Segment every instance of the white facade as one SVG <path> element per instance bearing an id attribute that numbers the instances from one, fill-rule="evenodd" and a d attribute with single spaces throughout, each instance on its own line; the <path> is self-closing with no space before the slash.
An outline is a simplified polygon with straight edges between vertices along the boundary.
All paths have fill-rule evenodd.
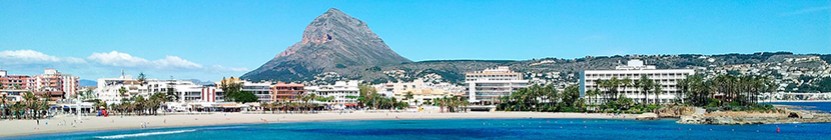
<path id="1" fill-rule="evenodd" d="M 258 97 L 259 102 L 265 102 L 269 103 L 273 102 L 272 98 L 271 97 L 271 89 L 272 83 L 266 82 L 260 82 L 256 83 L 247 81 L 243 81 L 242 83 L 241 91 L 245 91 L 253 93 L 254 95 Z"/>
<path id="2" fill-rule="evenodd" d="M 376 85 L 375 87 L 378 92 L 388 97 L 394 97 L 399 100 L 403 100 L 408 102 L 411 106 L 415 106 L 432 100 L 438 98 L 454 96 L 460 96 L 465 95 L 464 88 L 463 86 L 459 86 L 449 83 L 442 82 L 440 83 L 424 82 L 424 79 L 416 79 L 411 82 L 392 82 Z M 412 93 L 414 99 L 406 100 L 406 93 Z"/>
<path id="3" fill-rule="evenodd" d="M 357 101 L 357 97 L 360 95 L 359 90 L 359 81 L 353 80 L 349 81 L 338 81 L 333 85 L 308 86 L 303 88 L 306 90 L 306 93 L 315 94 L 319 96 L 326 97 L 334 97 L 334 99 L 328 103 L 334 105 L 337 107 L 342 107 L 350 105 L 356 105 Z M 353 96 L 355 98 L 349 98 Z"/>
<path id="4" fill-rule="evenodd" d="M 655 66 L 648 65 L 644 65 L 643 61 L 637 60 L 630 60 L 626 66 L 619 66 L 614 70 L 586 70 L 581 72 L 579 84 L 581 97 L 585 97 L 586 91 L 591 90 L 598 89 L 602 91 L 607 89 L 600 88 L 596 83 L 599 80 L 609 80 L 614 77 L 620 80 L 621 79 L 629 78 L 634 82 L 638 81 L 644 75 L 648 78 L 655 81 L 654 83 L 661 85 L 663 93 L 658 94 L 658 98 L 661 103 L 669 103 L 673 100 L 677 99 L 677 95 L 681 92 L 676 85 L 679 80 L 686 79 L 687 76 L 695 74 L 693 69 L 656 69 Z M 622 95 L 632 99 L 636 102 L 642 102 L 645 97 L 649 103 L 655 103 L 655 94 L 650 91 L 648 96 L 645 96 L 641 90 L 641 88 L 632 86 L 626 87 L 618 87 L 618 90 Z M 598 97 L 585 98 L 592 104 L 596 104 L 605 100 L 604 96 L 596 96 Z"/>
<path id="5" fill-rule="evenodd" d="M 118 78 L 104 78 L 98 79 L 98 86 L 96 90 L 97 98 L 110 104 L 113 103 L 120 103 L 123 98 L 131 98 L 137 96 L 148 97 L 155 93 L 166 93 L 171 89 L 178 96 L 178 100 L 172 102 L 187 103 L 212 102 L 221 101 L 225 98 L 222 95 L 222 90 L 215 87 L 205 86 L 196 84 L 191 81 L 183 80 L 162 80 L 150 79 L 146 80 L 146 84 L 142 85 L 138 80 L 126 75 L 124 75 Z M 128 91 L 124 94 L 127 96 L 122 96 L 119 91 L 122 87 Z"/>
<path id="6" fill-rule="evenodd" d="M 501 66 L 494 69 L 488 69 L 481 71 L 466 73 L 465 78 L 466 76 L 465 82 L 467 86 L 469 102 L 473 103 L 488 104 L 492 104 L 498 101 L 499 97 L 507 96 L 518 89 L 528 87 L 529 81 L 524 79 L 522 73 L 518 73 L 510 70 L 510 68 L 505 66 Z"/>
<path id="7" fill-rule="evenodd" d="M 148 93 L 146 87 L 142 87 L 137 80 L 131 78 L 131 77 L 124 75 L 120 77 L 116 78 L 101 78 L 97 80 L 97 87 L 95 91 L 97 98 L 109 104 L 116 103 L 120 103 L 123 98 L 128 98 L 134 95 L 144 94 Z M 122 96 L 119 91 L 122 87 L 128 91 L 124 94 L 127 96 Z"/>

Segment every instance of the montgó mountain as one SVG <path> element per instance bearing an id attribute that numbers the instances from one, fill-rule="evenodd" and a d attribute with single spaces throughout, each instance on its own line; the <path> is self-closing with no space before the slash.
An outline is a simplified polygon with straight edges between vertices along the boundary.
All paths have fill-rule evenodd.
<path id="1" fill-rule="evenodd" d="M 303 34 L 301 41 L 293 45 L 257 69 L 245 74 L 241 78 L 255 81 L 264 80 L 293 81 L 300 81 L 313 79 L 315 75 L 326 72 L 335 72 L 341 74 L 358 74 L 352 72 L 359 71 L 372 67 L 380 67 L 399 64 L 412 61 L 399 55 L 388 47 L 381 38 L 370 30 L 366 23 L 350 16 L 337 9 L 332 8 L 312 21 L 306 28 Z"/>
<path id="2" fill-rule="evenodd" d="M 525 77 L 535 83 L 553 83 L 563 85 L 574 84 L 579 77 L 578 72 L 584 70 L 612 69 L 630 59 L 639 59 L 660 69 L 675 69 L 680 68 L 695 69 L 697 73 L 706 74 L 722 73 L 745 74 L 759 74 L 770 75 L 782 84 L 787 84 L 785 91 L 801 92 L 830 91 L 826 85 L 831 85 L 831 54 L 795 54 L 788 52 L 762 52 L 750 54 L 724 54 L 704 55 L 698 54 L 587 56 L 583 58 L 566 59 L 556 58 L 544 58 L 528 60 L 441 60 L 412 62 L 392 51 L 376 34 L 372 33 L 365 23 L 349 16 L 336 9 L 331 9 L 315 19 L 306 29 L 301 40 L 259 68 L 244 75 L 240 78 L 255 81 L 268 80 L 272 81 L 307 82 L 316 84 L 333 82 L 334 80 L 355 79 L 373 83 L 381 83 L 391 81 L 409 81 L 420 78 L 432 81 L 445 81 L 459 84 L 464 82 L 464 73 L 502 66 L 509 66 L 512 70 L 525 73 Z"/>

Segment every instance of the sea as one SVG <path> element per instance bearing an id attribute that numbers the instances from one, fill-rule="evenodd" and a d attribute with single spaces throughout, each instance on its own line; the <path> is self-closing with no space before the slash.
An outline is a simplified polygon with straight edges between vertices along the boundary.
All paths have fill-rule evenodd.
<path id="1" fill-rule="evenodd" d="M 501 140 L 522 139 L 603 139 L 626 140 L 663 139 L 707 140 L 718 139 L 764 139 L 779 140 L 794 139 L 805 140 L 818 139 L 831 140 L 831 123 L 801 123 L 779 124 L 743 125 L 699 125 L 677 124 L 674 119 L 666 119 L 650 121 L 599 119 L 549 119 L 526 118 L 522 119 L 446 119 L 424 120 L 373 120 L 351 121 L 334 121 L 258 124 L 148 129 L 80 132 L 1 138 L 0 139 L 59 139 L 76 140 L 99 139 L 144 139 L 159 140 L 178 139 L 191 140 L 224 139 L 232 140 L 236 139 L 253 140 L 277 139 L 296 140 L 428 140 L 462 140 L 497 139 Z M 826 111 L 831 111 L 831 102 L 813 103 L 771 103 L 809 107 L 815 110 Z"/>

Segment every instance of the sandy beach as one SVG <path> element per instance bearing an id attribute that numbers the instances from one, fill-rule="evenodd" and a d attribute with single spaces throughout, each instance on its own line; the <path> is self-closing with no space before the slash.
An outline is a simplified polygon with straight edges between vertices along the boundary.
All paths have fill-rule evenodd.
<path id="1" fill-rule="evenodd" d="M 147 128 L 181 127 L 188 126 L 202 126 L 236 124 L 269 123 L 303 122 L 308 121 L 364 120 L 383 120 L 406 119 L 466 119 L 489 118 L 576 118 L 599 119 L 631 119 L 637 116 L 632 114 L 620 115 L 616 115 L 589 113 L 556 113 L 534 112 L 480 112 L 458 113 L 415 113 L 411 112 L 393 113 L 368 113 L 364 112 L 342 113 L 338 113 L 324 112 L 326 113 L 306 114 L 258 114 L 236 113 L 215 113 L 196 115 L 169 115 L 147 116 L 124 116 L 96 117 L 91 116 L 83 117 L 79 120 L 73 116 L 60 116 L 44 120 L 40 120 L 39 125 L 36 120 L 6 120 L 0 121 L 0 137 L 32 135 L 39 134 L 107 130 L 132 129 L 141 129 L 145 123 Z"/>

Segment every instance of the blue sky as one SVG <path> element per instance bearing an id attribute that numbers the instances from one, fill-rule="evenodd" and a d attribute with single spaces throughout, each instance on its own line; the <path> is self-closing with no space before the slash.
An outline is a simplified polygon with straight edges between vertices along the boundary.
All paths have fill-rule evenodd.
<path id="1" fill-rule="evenodd" d="M 89 79 L 117 76 L 122 69 L 133 75 L 142 71 L 155 78 L 165 78 L 215 80 L 225 77 L 238 76 L 261 65 L 300 39 L 304 28 L 313 19 L 330 8 L 337 8 L 348 14 L 364 21 L 394 50 L 406 58 L 417 61 L 426 60 L 459 59 L 521 60 L 546 57 L 575 58 L 589 55 L 697 53 L 701 54 L 750 53 L 762 51 L 789 51 L 797 53 L 831 53 L 831 4 L 828 0 L 676 1 L 584 1 L 580 0 L 558 1 L 348 1 L 155 1 L 151 0 L 123 1 L 106 1 L 100 0 L 74 1 L 6 0 L 0 3 L 0 68 L 15 74 L 40 74 L 43 68 L 53 68 Z"/>

